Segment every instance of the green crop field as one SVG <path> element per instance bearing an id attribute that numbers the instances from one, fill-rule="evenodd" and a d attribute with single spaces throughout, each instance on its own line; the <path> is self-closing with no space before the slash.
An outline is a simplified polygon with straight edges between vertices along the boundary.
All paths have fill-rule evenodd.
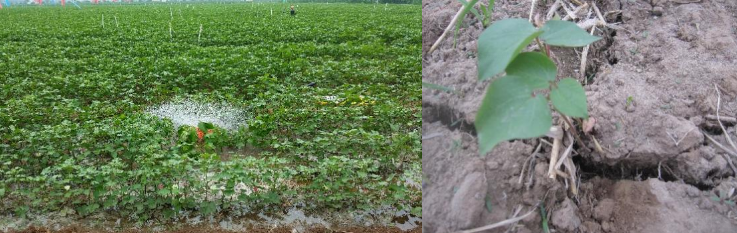
<path id="1" fill-rule="evenodd" d="M 299 204 L 313 210 L 368 209 L 389 205 L 421 216 L 421 5 L 331 4 L 299 4 L 296 18 L 282 12 L 287 4 L 134 4 L 84 5 L 80 8 L 65 6 L 19 6 L 0 9 L 0 141 L 0 214 L 29 215 L 52 211 L 82 217 L 101 212 L 110 212 L 139 221 L 170 218 L 185 210 L 211 215 L 239 208 L 274 211 Z M 205 104 L 226 103 L 246 112 L 244 126 L 230 131 L 210 121 L 178 128 L 171 120 L 150 115 L 146 110 L 165 103 L 185 99 Z"/>

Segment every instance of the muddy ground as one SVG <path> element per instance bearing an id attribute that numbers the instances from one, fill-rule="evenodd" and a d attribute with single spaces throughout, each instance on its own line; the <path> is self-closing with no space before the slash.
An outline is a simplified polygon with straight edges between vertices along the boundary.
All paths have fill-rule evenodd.
<path id="1" fill-rule="evenodd" d="M 408 232 L 413 233 L 422 231 L 422 218 L 411 215 L 406 211 L 397 209 L 389 206 L 364 211 L 360 210 L 322 210 L 308 211 L 295 207 L 283 212 L 277 211 L 261 212 L 251 211 L 241 214 L 233 212 L 223 213 L 213 216 L 201 216 L 196 212 L 182 211 L 173 219 L 165 219 L 155 218 L 144 222 L 140 222 L 113 212 L 98 213 L 83 217 L 65 214 L 61 212 L 46 212 L 42 214 L 34 214 L 24 217 L 9 215 L 0 215 L 0 232 L 16 232 L 20 233 L 45 232 L 60 232 L 64 233 L 79 232 L 124 232 L 128 233 L 139 232 L 181 233 L 198 232 L 273 232 L 306 233 L 337 232 L 389 232 L 393 233 Z"/>
<path id="2" fill-rule="evenodd" d="M 249 228 L 243 231 L 232 231 L 208 227 L 191 227 L 168 231 L 159 231 L 166 233 L 229 233 L 242 232 L 265 233 L 295 233 L 294 229 L 289 227 L 257 228 Z M 371 232 L 376 232 L 397 233 L 404 232 L 397 228 L 387 227 L 347 227 L 335 229 L 330 229 L 322 227 L 315 227 L 304 230 L 304 232 L 317 233 L 327 233 L 350 232 L 358 233 Z M 110 232 L 103 230 L 74 226 L 55 231 L 42 228 L 31 227 L 21 231 L 10 231 L 10 233 L 46 233 L 50 232 L 69 233 L 87 233 Z M 138 230 L 128 230 L 126 231 L 121 231 L 119 232 L 129 233 L 150 232 L 152 231 Z M 413 233 L 421 233 L 421 228 L 417 228 L 406 232 Z"/>
<path id="3" fill-rule="evenodd" d="M 454 46 L 451 34 L 435 52 L 427 53 L 430 47 L 440 35 L 461 5 L 455 0 L 423 1 L 423 81 L 451 88 L 455 93 L 423 87 L 423 232 L 452 232 L 492 224 L 512 217 L 519 207 L 521 215 L 541 205 L 545 207 L 549 227 L 556 232 L 737 232 L 737 210 L 731 190 L 737 187 L 735 173 L 728 163 L 730 155 L 708 140 L 707 135 L 729 148 L 725 133 L 709 115 L 716 115 L 718 95 L 715 86 L 721 91 L 720 116 L 737 117 L 737 0 L 629 0 L 595 1 L 608 22 L 618 25 L 617 29 L 599 28 L 594 34 L 605 38 L 593 44 L 589 53 L 585 77 L 579 74 L 581 49 L 553 49 L 553 59 L 559 66 L 559 78 L 573 76 L 585 84 L 590 116 L 597 119 L 593 133 L 582 140 L 592 153 L 576 145 L 577 154 L 572 158 L 579 174 L 578 195 L 573 195 L 566 180 L 548 178 L 547 173 L 551 146 L 542 143 L 540 153 L 532 154 L 541 141 L 537 139 L 517 140 L 502 143 L 486 156 L 479 156 L 474 126 L 475 116 L 489 82 L 477 82 L 476 41 L 483 29 L 479 19 L 467 16 Z M 497 0 L 493 20 L 515 17 L 527 18 L 533 1 Z M 542 232 L 542 218 L 539 209 L 518 223 L 487 232 Z M 538 0 L 535 12 L 547 12 L 554 1 Z M 735 138 L 735 122 L 725 122 L 728 134 Z M 605 152 L 597 153 L 592 138 L 596 138 Z M 531 172 L 521 173 L 523 166 L 530 167 Z"/>

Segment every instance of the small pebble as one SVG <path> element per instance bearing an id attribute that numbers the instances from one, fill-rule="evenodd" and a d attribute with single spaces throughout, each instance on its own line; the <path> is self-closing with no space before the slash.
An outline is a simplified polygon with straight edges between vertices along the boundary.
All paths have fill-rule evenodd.
<path id="1" fill-rule="evenodd" d="M 662 16 L 664 11 L 663 7 L 657 6 L 658 7 L 654 7 L 652 11 L 653 15 L 658 16 Z"/>

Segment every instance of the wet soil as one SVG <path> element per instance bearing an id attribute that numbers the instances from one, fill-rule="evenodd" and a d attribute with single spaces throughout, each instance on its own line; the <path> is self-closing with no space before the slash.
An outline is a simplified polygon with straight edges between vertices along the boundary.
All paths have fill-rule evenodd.
<path id="1" fill-rule="evenodd" d="M 421 226 L 420 227 L 407 231 L 403 231 L 397 228 L 391 227 L 350 227 L 331 229 L 320 227 L 309 228 L 309 229 L 299 232 L 314 233 L 327 233 L 350 232 L 358 233 L 371 232 L 375 232 L 398 233 L 402 232 L 415 233 L 422 233 Z M 27 229 L 19 231 L 11 231 L 8 233 L 47 233 L 51 232 L 66 233 L 96 233 L 111 232 L 109 231 L 79 227 L 70 227 L 59 230 L 51 230 L 44 228 L 30 227 Z M 198 233 L 202 232 L 221 233 L 232 233 L 240 231 L 231 231 L 214 228 L 202 227 L 189 227 L 180 229 L 168 231 L 156 231 L 163 233 Z M 294 233 L 293 229 L 289 227 L 276 227 L 274 228 L 248 228 L 241 232 L 266 233 Z M 118 232 L 127 233 L 150 232 L 152 231 L 140 230 L 127 230 Z"/>
<path id="2" fill-rule="evenodd" d="M 716 114 L 717 104 L 716 86 L 721 92 L 720 115 L 737 117 L 737 2 L 728 0 L 630 0 L 596 1 L 608 22 L 618 24 L 617 29 L 599 28 L 594 34 L 605 38 L 593 44 L 587 58 L 586 74 L 580 76 L 581 48 L 554 48 L 552 58 L 559 66 L 558 78 L 573 77 L 584 83 L 591 117 L 596 119 L 594 131 L 582 140 L 593 152 L 589 153 L 575 145 L 579 154 L 572 158 L 579 172 L 578 195 L 573 195 L 566 180 L 548 178 L 547 171 L 551 147 L 542 142 L 540 153 L 532 154 L 541 142 L 537 139 L 517 140 L 501 143 L 490 153 L 480 157 L 474 126 L 476 113 L 490 81 L 478 82 L 476 64 L 477 39 L 483 29 L 479 19 L 467 16 L 454 43 L 452 34 L 432 53 L 427 52 L 461 6 L 457 1 L 423 1 L 423 81 L 448 87 L 456 92 L 423 88 L 423 232 L 452 232 L 492 224 L 512 217 L 516 209 L 523 213 L 544 205 L 550 228 L 558 232 L 737 232 L 737 210 L 734 192 L 737 182 L 727 160 L 728 154 L 705 137 L 709 135 L 723 145 L 729 145 L 721 128 L 707 116 Z M 516 17 L 527 19 L 532 1 L 496 0 L 494 20 Z M 487 232 L 543 232 L 540 210 L 518 223 Z M 537 11 L 546 12 L 555 1 L 538 1 Z M 736 137 L 734 123 L 725 125 L 732 138 Z M 595 153 L 594 136 L 605 152 Z"/>
<path id="3" fill-rule="evenodd" d="M 173 219 L 153 219 L 143 222 L 131 221 L 127 217 L 119 216 L 112 212 L 100 213 L 84 217 L 73 215 L 68 215 L 58 212 L 46 212 L 42 214 L 32 214 L 26 217 L 20 217 L 12 215 L 0 216 L 0 232 L 288 232 L 293 233 L 316 232 L 421 232 L 422 226 L 422 219 L 405 210 L 398 210 L 390 205 L 370 210 L 337 210 L 307 211 L 297 207 L 281 212 L 251 210 L 243 213 L 232 212 L 215 216 L 201 216 L 196 212 L 182 211 Z"/>

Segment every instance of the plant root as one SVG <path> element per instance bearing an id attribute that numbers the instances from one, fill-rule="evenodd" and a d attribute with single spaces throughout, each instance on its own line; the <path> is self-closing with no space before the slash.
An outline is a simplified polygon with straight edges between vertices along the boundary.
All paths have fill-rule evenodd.
<path id="1" fill-rule="evenodd" d="M 535 212 L 537 207 L 536 205 L 532 210 L 523 215 L 518 217 L 512 218 L 502 221 L 489 225 L 477 228 L 461 231 L 458 233 L 471 233 L 483 231 L 492 229 L 511 224 L 515 223 L 529 216 Z"/>

